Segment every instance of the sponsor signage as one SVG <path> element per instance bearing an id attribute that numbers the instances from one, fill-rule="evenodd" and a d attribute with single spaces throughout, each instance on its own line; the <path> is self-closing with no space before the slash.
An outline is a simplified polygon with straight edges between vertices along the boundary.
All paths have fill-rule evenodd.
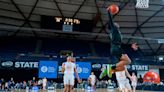
<path id="1" fill-rule="evenodd" d="M 91 71 L 91 63 L 89 62 L 76 62 L 76 65 L 77 69 L 76 67 L 79 77 L 83 79 L 87 79 L 90 75 Z"/>
<path id="2" fill-rule="evenodd" d="M 9 68 L 7 69 L 11 68 L 15 68 L 20 69 L 18 68 L 25 69 L 38 69 L 38 65 L 39 65 L 38 61 L 0 61 L 0 68 Z M 132 70 L 141 71 L 145 71 L 150 70 L 148 69 L 152 67 L 153 66 L 143 65 L 127 65 L 127 69 Z M 105 67 L 109 64 L 98 64 L 96 63 L 89 66 L 88 64 L 89 69 L 91 66 L 91 69 L 96 70 L 98 70 L 102 68 L 103 67 Z M 84 64 L 85 62 L 77 62 L 77 66 L 81 66 L 82 65 L 81 64 L 85 66 L 85 64 Z M 58 69 L 59 70 L 58 73 L 60 74 L 64 74 L 61 72 L 62 66 L 59 66 Z M 160 68 L 160 66 L 157 66 L 157 68 Z M 115 64 L 111 64 L 109 65 L 113 65 Z M 80 67 L 79 70 L 80 72 Z M 78 65 L 79 63 L 80 65 Z"/>
<path id="3" fill-rule="evenodd" d="M 100 69 L 101 68 L 101 64 L 92 64 L 92 68 L 95 69 Z"/>
<path id="4" fill-rule="evenodd" d="M 45 78 L 43 77 L 50 78 L 57 78 L 58 65 L 57 61 L 40 61 L 39 64 L 39 78 Z"/>
<path id="5" fill-rule="evenodd" d="M 147 65 L 127 65 L 127 67 L 126 65 L 127 69 L 131 70 L 140 71 L 145 71 L 149 70 L 149 66 Z M 99 64 L 95 64 L 97 65 L 93 64 L 92 67 L 92 69 L 98 69 L 99 68 L 100 69 L 104 67 L 104 68 L 108 65 L 110 65 L 108 64 L 101 64 L 103 65 Z M 112 66 L 113 65 L 115 64 L 110 64 Z M 101 66 L 101 67 L 100 68 L 100 66 Z"/>
<path id="6" fill-rule="evenodd" d="M 28 69 L 26 68 L 30 69 L 29 68 L 33 69 L 34 68 L 38 68 L 38 62 L 33 62 L 29 61 L 25 62 L 19 61 L 18 62 L 12 61 L 1 61 L 0 66 L 0 68 L 21 68 Z"/>
<path id="7" fill-rule="evenodd" d="M 38 62 L 15 62 L 15 68 L 38 68 Z"/>
<path id="8" fill-rule="evenodd" d="M 139 71 L 145 71 L 149 70 L 148 65 L 128 65 L 130 66 L 129 69 Z"/>
<path id="9" fill-rule="evenodd" d="M 4 61 L 6 62 L 1 62 L 1 67 L 7 67 L 5 68 L 12 67 L 13 67 L 13 62 L 11 61 Z"/>

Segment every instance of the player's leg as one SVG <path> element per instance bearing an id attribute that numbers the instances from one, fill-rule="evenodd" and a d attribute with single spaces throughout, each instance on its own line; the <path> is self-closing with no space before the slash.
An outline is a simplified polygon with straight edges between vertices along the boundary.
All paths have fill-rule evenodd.
<path id="1" fill-rule="evenodd" d="M 67 92 L 68 90 L 69 85 L 67 84 L 69 84 L 69 80 L 67 76 L 65 74 L 63 78 L 64 84 L 64 92 Z"/>
<path id="2" fill-rule="evenodd" d="M 128 79 L 125 80 L 125 85 L 127 92 L 132 92 L 132 89 Z"/>
<path id="3" fill-rule="evenodd" d="M 100 71 L 102 71 L 99 77 L 101 79 L 105 76 L 107 75 L 107 66 L 106 68 L 102 68 L 102 70 Z"/>
<path id="4" fill-rule="evenodd" d="M 127 54 L 122 54 L 122 55 L 119 60 L 121 60 L 117 63 L 116 64 L 115 66 L 110 66 L 109 64 L 107 73 L 109 73 L 108 76 L 111 77 L 112 73 L 119 71 L 121 71 L 125 70 L 125 65 L 127 65 L 131 63 L 131 61 Z"/>
<path id="5" fill-rule="evenodd" d="M 125 89 L 124 82 L 122 81 L 119 82 L 119 87 L 121 92 L 125 92 Z"/>
<path id="6" fill-rule="evenodd" d="M 95 80 L 93 81 L 92 79 L 91 84 L 92 88 L 95 92 L 96 89 Z"/>
<path id="7" fill-rule="evenodd" d="M 133 92 L 135 92 L 136 87 L 134 85 L 133 88 Z"/>
<path id="8" fill-rule="evenodd" d="M 72 92 L 72 88 L 73 86 L 72 85 L 68 85 L 68 91 L 66 92 Z"/>
<path id="9" fill-rule="evenodd" d="M 132 82 L 133 92 L 137 91 L 136 90 L 136 85 L 138 85 L 134 82 Z"/>
<path id="10" fill-rule="evenodd" d="M 69 76 L 70 78 L 69 83 L 68 92 L 72 92 L 73 89 L 72 89 L 74 86 L 75 81 L 74 76 L 75 75 L 71 75 Z"/>
<path id="11" fill-rule="evenodd" d="M 64 87 L 64 92 L 67 92 L 68 85 L 65 84 Z"/>

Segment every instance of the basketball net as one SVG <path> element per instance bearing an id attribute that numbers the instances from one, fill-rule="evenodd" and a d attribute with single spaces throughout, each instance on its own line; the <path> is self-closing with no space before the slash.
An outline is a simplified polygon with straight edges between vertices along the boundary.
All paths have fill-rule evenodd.
<path id="1" fill-rule="evenodd" d="M 136 6 L 134 7 L 139 8 L 149 8 L 149 0 L 137 0 Z"/>

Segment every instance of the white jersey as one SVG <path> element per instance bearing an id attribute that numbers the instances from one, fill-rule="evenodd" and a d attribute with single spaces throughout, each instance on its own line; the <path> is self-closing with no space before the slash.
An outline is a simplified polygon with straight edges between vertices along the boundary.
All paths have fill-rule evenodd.
<path id="1" fill-rule="evenodd" d="M 137 82 L 137 77 L 136 76 L 132 76 L 132 82 Z"/>
<path id="2" fill-rule="evenodd" d="M 94 75 L 90 75 L 89 77 L 91 80 L 91 82 L 95 82 L 96 80 L 96 76 Z"/>
<path id="3" fill-rule="evenodd" d="M 120 72 L 116 72 L 116 79 L 119 80 L 126 80 L 126 76 L 125 71 L 118 71 Z"/>
<path id="4" fill-rule="evenodd" d="M 47 84 L 47 79 L 44 78 L 43 80 L 43 84 Z"/>
<path id="5" fill-rule="evenodd" d="M 91 85 L 94 86 L 96 82 L 96 76 L 95 75 L 91 75 L 89 76 Z"/>
<path id="6" fill-rule="evenodd" d="M 65 62 L 64 65 L 64 70 L 65 68 L 64 74 L 69 75 L 73 75 L 74 74 L 74 70 L 76 67 L 75 63 L 69 62 Z"/>
<path id="7" fill-rule="evenodd" d="M 131 85 L 135 87 L 137 86 L 137 77 L 135 76 L 130 77 L 132 78 L 132 80 Z"/>

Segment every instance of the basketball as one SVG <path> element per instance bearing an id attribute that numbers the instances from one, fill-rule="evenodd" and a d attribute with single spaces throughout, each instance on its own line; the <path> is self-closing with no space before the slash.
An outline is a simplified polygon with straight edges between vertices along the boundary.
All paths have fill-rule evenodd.
<path id="1" fill-rule="evenodd" d="M 117 14 L 119 11 L 119 7 L 117 5 L 113 4 L 114 5 L 110 5 L 107 9 L 109 13 L 110 12 L 112 14 Z"/>
<path id="2" fill-rule="evenodd" d="M 149 71 L 145 73 L 144 78 L 143 77 L 144 82 L 148 82 L 156 84 L 159 84 L 160 82 L 160 77 L 157 73 L 152 71 Z"/>

